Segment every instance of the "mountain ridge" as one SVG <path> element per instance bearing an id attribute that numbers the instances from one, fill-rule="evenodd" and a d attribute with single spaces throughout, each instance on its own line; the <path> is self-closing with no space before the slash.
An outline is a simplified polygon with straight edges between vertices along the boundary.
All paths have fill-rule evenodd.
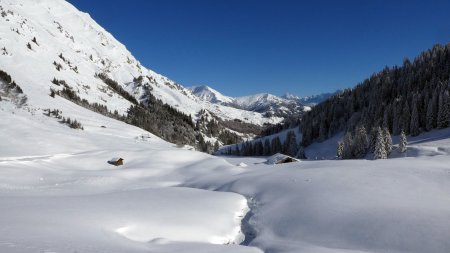
<path id="1" fill-rule="evenodd" d="M 149 102 L 154 106 L 183 119 L 187 124 L 198 125 L 195 129 L 198 143 L 202 143 L 204 138 L 213 143 L 219 140 L 219 145 L 226 143 L 218 137 L 228 135 L 232 132 L 240 137 L 251 136 L 258 132 L 265 124 L 275 124 L 283 121 L 282 117 L 264 115 L 261 113 L 239 109 L 234 107 L 214 104 L 204 101 L 193 95 L 191 91 L 176 82 L 145 67 L 118 41 L 87 14 L 79 11 L 71 4 L 62 0 L 42 0 L 36 1 L 14 0 L 0 0 L 1 19 L 4 25 L 0 27 L 1 38 L 0 43 L 0 69 L 6 72 L 19 84 L 27 98 L 28 106 L 34 110 L 51 109 L 58 109 L 60 102 L 55 102 L 55 95 L 63 97 L 91 109 L 94 106 L 128 122 L 137 123 L 127 115 L 133 106 L 135 114 L 140 112 L 139 105 L 150 106 Z M 177 124 L 170 124 L 171 131 L 178 135 Z M 161 135 L 160 130 L 153 130 L 155 134 Z M 239 127 L 240 121 L 246 127 Z M 162 129 L 161 125 L 154 129 Z M 250 130 L 242 133 L 243 129 Z M 68 115 L 74 119 L 75 115 Z"/>

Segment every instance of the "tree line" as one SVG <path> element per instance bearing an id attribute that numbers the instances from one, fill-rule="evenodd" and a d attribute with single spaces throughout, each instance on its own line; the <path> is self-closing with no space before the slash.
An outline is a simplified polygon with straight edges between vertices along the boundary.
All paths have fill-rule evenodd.
<path id="1" fill-rule="evenodd" d="M 231 145 L 223 149 L 221 152 L 228 155 L 243 156 L 269 156 L 278 153 L 282 153 L 290 156 L 295 157 L 302 159 L 306 158 L 304 151 L 304 147 L 297 141 L 297 137 L 294 131 L 288 131 L 285 137 L 283 143 L 278 135 L 273 137 L 272 138 L 268 137 L 256 139 L 252 141 L 247 141 L 239 144 Z"/>

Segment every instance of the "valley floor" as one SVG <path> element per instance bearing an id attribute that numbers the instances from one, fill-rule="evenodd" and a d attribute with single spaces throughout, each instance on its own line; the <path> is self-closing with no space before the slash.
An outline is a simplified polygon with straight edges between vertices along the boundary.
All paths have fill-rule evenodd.
<path id="1" fill-rule="evenodd" d="M 170 144 L 140 129 L 86 111 L 77 115 L 85 130 L 74 130 L 43 115 L 41 111 L 18 110 L 3 104 L 0 108 L 0 204 L 0 252 L 20 253 L 25 252 L 217 252 L 325 252 L 450 252 L 450 142 L 444 130 L 431 135 L 443 138 L 423 137 L 410 147 L 410 157 L 376 161 L 364 160 L 342 161 L 331 160 L 309 161 L 280 165 L 266 165 L 265 158 L 215 157 Z M 244 239 L 240 224 L 250 207 L 252 215 L 245 222 L 257 236 L 245 246 L 239 245 Z M 106 162 L 113 157 L 124 157 L 124 166 L 114 167 Z"/>

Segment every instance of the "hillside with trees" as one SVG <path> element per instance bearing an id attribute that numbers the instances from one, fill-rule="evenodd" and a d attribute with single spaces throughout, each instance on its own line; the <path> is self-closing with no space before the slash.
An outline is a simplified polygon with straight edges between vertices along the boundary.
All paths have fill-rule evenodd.
<path id="1" fill-rule="evenodd" d="M 298 125 L 302 136 L 302 141 L 289 150 L 296 150 L 295 154 L 286 150 L 290 144 L 282 141 L 277 145 L 277 140 L 273 137 L 273 143 L 257 140 L 226 148 L 226 154 L 249 156 L 266 155 L 281 152 L 304 157 L 303 149 L 314 142 L 322 142 L 341 132 L 345 133 L 343 139 L 339 141 L 336 154 L 338 158 L 345 159 L 363 158 L 369 153 L 374 154 L 370 157 L 377 159 L 386 159 L 392 151 L 392 135 L 401 135 L 400 152 L 404 152 L 407 135 L 416 136 L 423 132 L 432 130 L 445 128 L 450 126 L 450 44 L 444 45 L 437 45 L 421 54 L 413 61 L 405 59 L 402 66 L 387 67 L 351 89 L 347 89 L 332 96 L 321 103 L 315 106 L 298 121 L 288 121 L 267 128 L 261 132 L 261 136 L 274 136 L 280 132 Z"/>
<path id="2" fill-rule="evenodd" d="M 355 88 L 346 90 L 330 98 L 314 107 L 303 116 L 300 128 L 302 133 L 302 145 L 308 145 L 316 141 L 323 141 L 340 132 L 346 132 L 347 134 L 343 141 L 344 145 L 352 135 L 358 136 L 362 128 L 373 133 L 366 138 L 376 139 L 378 132 L 384 132 L 384 136 L 388 134 L 398 135 L 403 131 L 405 135 L 417 136 L 422 132 L 449 127 L 450 118 L 450 44 L 444 45 L 437 45 L 421 54 L 413 61 L 405 59 L 401 67 L 386 68 L 360 83 Z M 343 153 L 342 158 L 358 158 L 368 151 L 374 151 L 375 144 L 356 143 L 355 146 L 364 145 L 363 150 L 355 151 L 350 154 Z M 378 155 L 384 158 L 384 153 Z M 364 137 L 361 141 L 365 142 Z"/>

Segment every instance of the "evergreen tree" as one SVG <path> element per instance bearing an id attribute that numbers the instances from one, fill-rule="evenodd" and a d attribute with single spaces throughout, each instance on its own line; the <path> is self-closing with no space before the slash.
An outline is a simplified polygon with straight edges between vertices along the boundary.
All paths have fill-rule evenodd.
<path id="1" fill-rule="evenodd" d="M 319 130 L 319 141 L 322 141 L 326 139 L 328 134 L 327 128 L 326 127 L 326 123 L 324 119 L 322 119 L 321 122 Z"/>
<path id="2" fill-rule="evenodd" d="M 434 122 L 435 122 L 433 106 L 433 102 L 434 101 L 430 100 L 427 106 L 426 119 L 426 130 L 429 131 L 434 128 Z"/>
<path id="3" fill-rule="evenodd" d="M 437 127 L 440 128 L 444 128 L 448 126 L 449 122 L 449 116 L 450 112 L 448 106 L 449 108 L 447 94 L 444 93 L 439 95 L 438 109 L 437 120 Z"/>
<path id="4" fill-rule="evenodd" d="M 274 138 L 273 138 L 271 142 L 271 151 L 273 154 L 278 153 L 280 153 L 282 151 L 282 147 L 281 142 L 278 136 Z"/>
<path id="5" fill-rule="evenodd" d="M 236 144 L 235 147 L 234 153 L 233 154 L 237 156 L 240 156 L 241 154 L 240 147 L 239 149 L 239 144 Z"/>
<path id="6" fill-rule="evenodd" d="M 403 106 L 402 117 L 402 125 L 401 123 L 402 129 L 403 129 L 409 132 L 411 119 L 410 109 L 408 101 L 406 101 L 404 107 Z"/>
<path id="7" fill-rule="evenodd" d="M 383 133 L 385 148 L 386 154 L 388 155 L 392 152 L 393 146 L 392 142 L 392 138 L 390 134 L 388 129 L 386 128 L 383 129 Z"/>
<path id="8" fill-rule="evenodd" d="M 377 128 L 375 127 L 374 126 L 371 130 L 369 137 L 369 150 L 370 152 L 374 152 L 375 148 L 376 141 L 377 137 Z"/>
<path id="9" fill-rule="evenodd" d="M 254 154 L 253 143 L 248 141 L 247 140 L 246 151 L 246 155 L 249 156 L 253 156 Z"/>
<path id="10" fill-rule="evenodd" d="M 283 153 L 284 153 L 290 156 L 294 156 L 296 155 L 298 151 L 298 147 L 295 134 L 293 131 L 289 131 L 286 136 L 286 138 L 283 147 Z"/>
<path id="11" fill-rule="evenodd" d="M 401 112 L 401 108 L 398 101 L 394 101 L 393 106 L 393 115 L 392 130 L 394 135 L 395 135 L 399 134 L 400 130 L 401 118 L 400 120 Z"/>
<path id="12" fill-rule="evenodd" d="M 215 153 L 220 147 L 220 145 L 218 141 L 216 140 L 214 144 L 214 149 L 213 149 Z"/>
<path id="13" fill-rule="evenodd" d="M 299 145 L 298 153 L 297 153 L 296 157 L 300 159 L 307 159 L 305 152 L 305 150 L 303 146 L 301 145 Z"/>
<path id="14" fill-rule="evenodd" d="M 254 155 L 257 156 L 262 156 L 264 151 L 264 148 L 261 140 L 259 140 L 255 142 L 254 147 Z"/>
<path id="15" fill-rule="evenodd" d="M 354 158 L 353 155 L 353 138 L 351 133 L 349 132 L 348 131 L 344 137 L 343 144 L 344 145 L 343 152 L 343 158 L 345 159 L 349 159 Z"/>
<path id="16" fill-rule="evenodd" d="M 343 159 L 344 157 L 344 145 L 343 141 L 339 141 L 337 147 L 337 156 L 339 159 Z"/>
<path id="17" fill-rule="evenodd" d="M 413 101 L 411 106 L 412 106 L 411 118 L 410 125 L 410 133 L 412 136 L 416 136 L 420 133 L 419 124 L 419 115 L 417 107 L 417 100 L 415 96 L 414 97 L 412 101 Z"/>
<path id="18" fill-rule="evenodd" d="M 353 156 L 356 158 L 360 158 L 364 157 L 367 153 L 369 146 L 369 139 L 366 130 L 364 126 L 361 126 L 357 128 L 357 129 L 353 143 Z"/>
<path id="19" fill-rule="evenodd" d="M 264 144 L 264 148 L 263 155 L 267 156 L 271 155 L 271 147 L 270 143 L 269 138 L 265 138 Z"/>
<path id="20" fill-rule="evenodd" d="M 375 146 L 374 153 L 374 159 L 386 159 L 387 157 L 387 153 L 385 148 L 386 148 L 384 135 L 382 130 L 379 126 L 377 129 L 377 133 Z"/>
<path id="21" fill-rule="evenodd" d="M 402 153 L 406 151 L 407 147 L 407 139 L 405 134 L 404 131 L 401 131 L 400 137 L 399 148 L 400 152 L 402 152 Z"/>
<path id="22" fill-rule="evenodd" d="M 383 125 L 382 123 L 383 128 L 389 128 L 390 125 L 389 120 L 389 110 L 385 110 L 384 112 L 383 119 Z"/>
<path id="23" fill-rule="evenodd" d="M 444 94 L 440 94 L 439 97 L 438 109 L 437 122 L 436 121 L 438 129 L 439 128 L 443 128 L 447 127 L 448 123 L 447 118 L 448 117 L 446 107 L 446 97 Z"/>

